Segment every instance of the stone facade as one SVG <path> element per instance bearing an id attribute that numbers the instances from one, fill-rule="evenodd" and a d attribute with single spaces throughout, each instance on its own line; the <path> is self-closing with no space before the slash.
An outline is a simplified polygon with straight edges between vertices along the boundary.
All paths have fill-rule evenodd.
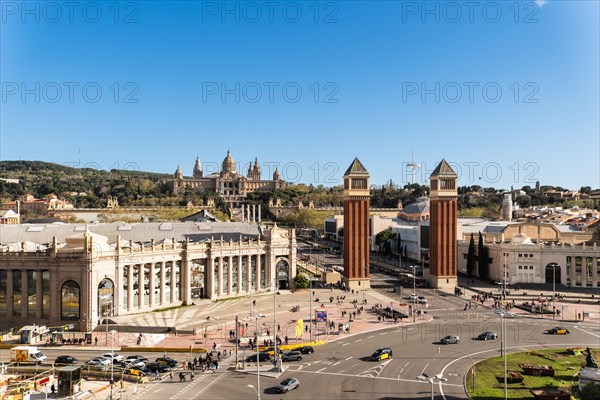
<path id="1" fill-rule="evenodd" d="M 85 226 L 73 225 L 52 226 L 36 225 L 1 226 L 0 235 L 3 241 L 0 256 L 0 320 L 5 324 L 17 327 L 35 323 L 53 326 L 72 324 L 82 331 L 91 331 L 103 317 L 145 312 L 161 308 L 191 303 L 195 297 L 219 299 L 250 295 L 250 293 L 292 288 L 296 271 L 296 242 L 294 230 L 275 227 L 265 230 L 255 224 L 227 223 L 174 223 L 148 224 L 102 224 Z"/>
<path id="2" fill-rule="evenodd" d="M 221 172 L 204 176 L 203 168 L 198 157 L 196 160 L 192 178 L 185 178 L 180 167 L 178 167 L 174 175 L 173 182 L 173 193 L 178 194 L 188 190 L 196 192 L 204 192 L 218 194 L 232 207 L 237 208 L 242 204 L 247 194 L 257 191 L 271 191 L 275 189 L 286 187 L 286 182 L 282 180 L 277 167 L 274 172 L 272 180 L 263 180 L 261 177 L 261 169 L 257 159 L 253 163 L 249 163 L 248 171 L 246 176 L 238 173 L 236 164 L 229 150 L 222 164 Z"/>

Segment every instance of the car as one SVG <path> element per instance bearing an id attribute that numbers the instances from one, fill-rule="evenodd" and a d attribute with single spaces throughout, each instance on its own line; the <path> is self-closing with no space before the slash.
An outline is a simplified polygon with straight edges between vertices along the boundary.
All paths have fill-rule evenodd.
<path id="1" fill-rule="evenodd" d="M 455 344 L 460 343 L 460 341 L 459 336 L 453 336 L 449 335 L 442 338 L 440 341 L 443 344 Z"/>
<path id="2" fill-rule="evenodd" d="M 113 363 L 121 363 L 124 359 L 125 358 L 121 355 L 114 353 L 105 353 L 101 355 L 101 356 L 109 360 L 112 360 Z"/>
<path id="3" fill-rule="evenodd" d="M 556 327 L 546 331 L 547 334 L 551 334 L 562 335 L 570 334 L 570 332 L 568 329 L 560 327 Z"/>
<path id="4" fill-rule="evenodd" d="M 274 347 L 270 347 L 263 350 L 261 350 L 261 352 L 265 352 L 274 357 L 275 351 Z M 277 347 L 278 354 L 283 354 L 283 352 L 281 348 L 279 347 Z"/>
<path id="5" fill-rule="evenodd" d="M 129 360 L 139 360 L 145 363 L 146 363 L 150 360 L 146 357 L 141 355 L 131 355 L 126 358 L 126 363 L 128 359 Z"/>
<path id="6" fill-rule="evenodd" d="M 290 351 L 282 356 L 282 360 L 283 362 L 290 361 L 301 361 L 302 359 L 302 353 L 298 351 Z"/>
<path id="7" fill-rule="evenodd" d="M 314 348 L 311 346 L 300 346 L 302 347 L 298 347 L 291 350 L 294 351 L 298 351 L 303 354 L 309 354 L 314 353 Z"/>
<path id="8" fill-rule="evenodd" d="M 271 355 L 268 353 L 264 352 L 260 352 L 258 357 L 259 362 L 266 362 L 271 360 Z M 257 362 L 257 353 L 254 353 L 246 357 L 246 362 Z"/>
<path id="9" fill-rule="evenodd" d="M 99 367 L 106 367 L 110 366 L 111 362 L 110 360 L 104 357 L 93 357 L 85 363 L 87 365 Z"/>
<path id="10" fill-rule="evenodd" d="M 493 340 L 497 339 L 498 336 L 497 333 L 493 332 L 484 332 L 477 336 L 478 341 L 479 340 Z"/>
<path id="11" fill-rule="evenodd" d="M 147 364 L 147 363 L 139 359 L 127 359 L 123 361 L 119 364 L 124 368 L 143 367 Z"/>
<path id="12" fill-rule="evenodd" d="M 178 363 L 177 361 L 169 357 L 158 357 L 160 358 L 156 358 L 155 362 L 165 364 L 172 368 L 176 366 Z"/>
<path id="13" fill-rule="evenodd" d="M 75 358 L 71 356 L 58 356 L 55 360 L 54 364 L 66 365 L 77 364 L 80 362 Z"/>
<path id="14" fill-rule="evenodd" d="M 423 296 L 418 296 L 418 303 L 423 304 L 427 304 L 427 299 Z"/>
<path id="15" fill-rule="evenodd" d="M 495 311 L 495 313 L 499 315 L 503 314 L 505 318 L 515 318 L 516 316 L 516 314 L 515 313 L 506 311 L 500 308 L 496 308 Z"/>
<path id="16" fill-rule="evenodd" d="M 383 348 L 381 348 L 376 350 L 372 355 L 370 360 L 376 361 L 380 361 L 386 359 L 391 359 L 393 354 L 391 348 L 387 347 Z"/>
<path id="17" fill-rule="evenodd" d="M 157 372 L 162 373 L 168 372 L 172 369 L 167 364 L 158 362 L 150 362 L 152 363 L 147 363 L 145 367 L 147 368 L 147 370 L 153 373 Z"/>
<path id="18" fill-rule="evenodd" d="M 128 374 L 136 376 L 144 376 L 149 374 L 150 373 L 149 369 L 144 366 L 145 367 L 137 367 L 127 368 L 123 371 Z"/>
<path id="19" fill-rule="evenodd" d="M 298 379 L 294 377 L 290 377 L 281 382 L 276 388 L 277 392 L 281 393 L 285 393 L 291 390 L 295 389 L 299 387 L 300 383 Z"/>
<path id="20" fill-rule="evenodd" d="M 408 300 L 410 300 L 408 301 L 414 303 L 418 301 L 419 296 L 417 294 L 413 293 L 411 294 L 410 295 Z"/>

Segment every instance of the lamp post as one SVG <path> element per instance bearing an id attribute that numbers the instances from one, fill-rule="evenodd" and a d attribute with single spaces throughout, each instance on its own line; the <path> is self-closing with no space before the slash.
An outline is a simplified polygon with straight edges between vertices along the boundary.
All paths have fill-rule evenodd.
<path id="1" fill-rule="evenodd" d="M 309 333 L 309 340 L 312 344 L 312 277 L 310 277 L 309 280 L 309 323 L 308 327 Z"/>
<path id="2" fill-rule="evenodd" d="M 417 380 L 430 382 L 431 386 L 431 400 L 434 400 L 434 383 L 438 383 L 445 382 L 448 380 L 441 373 L 433 377 L 429 377 L 429 376 L 423 373 L 420 376 L 416 377 Z"/>
<path id="3" fill-rule="evenodd" d="M 366 269 L 365 260 L 363 257 L 362 267 L 363 273 L 362 298 L 362 302 L 364 305 L 365 301 L 365 295 L 366 285 L 365 287 L 366 281 Z"/>
<path id="4" fill-rule="evenodd" d="M 413 275 L 413 294 L 417 295 L 416 294 L 416 270 L 417 266 L 413 265 L 409 267 L 412 269 Z M 416 298 L 413 298 L 413 322 L 416 322 L 416 316 L 417 306 L 418 302 Z"/>
<path id="5" fill-rule="evenodd" d="M 276 291 L 277 283 L 277 271 L 275 271 L 276 276 L 273 285 L 273 313 L 274 311 L 273 320 L 273 327 L 274 349 L 274 360 L 275 366 L 280 373 L 281 371 L 281 367 L 279 361 L 278 353 L 277 336 L 276 310 L 276 299 L 277 289 Z"/>
<path id="6" fill-rule="evenodd" d="M 255 392 L 257 396 L 257 400 L 260 400 L 261 399 L 259 391 L 254 387 L 254 385 L 249 384 L 246 386 L 252 388 Z"/>

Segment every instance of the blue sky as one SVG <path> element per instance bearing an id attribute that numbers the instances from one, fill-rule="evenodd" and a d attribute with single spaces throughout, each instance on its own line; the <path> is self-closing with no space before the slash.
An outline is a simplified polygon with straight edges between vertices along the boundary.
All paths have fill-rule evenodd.
<path id="1" fill-rule="evenodd" d="M 277 164 L 285 180 L 334 186 L 354 157 L 358 155 L 377 185 L 390 180 L 403 185 L 413 179 L 405 166 L 413 157 L 421 166 L 413 180 L 426 184 L 428 174 L 443 157 L 452 163 L 460 174 L 460 184 L 505 188 L 532 185 L 536 182 L 578 189 L 585 185 L 600 188 L 599 63 L 599 1 L 542 1 L 450 2 L 422 1 L 370 2 L 350 1 L 328 2 L 202 2 L 198 1 L 80 2 L 1 1 L 0 71 L 1 75 L 0 160 L 40 160 L 75 166 L 108 169 L 115 167 L 172 173 L 180 163 L 185 175 L 191 175 L 197 154 L 208 171 L 221 163 L 228 147 L 241 167 L 258 156 L 265 179 Z"/>

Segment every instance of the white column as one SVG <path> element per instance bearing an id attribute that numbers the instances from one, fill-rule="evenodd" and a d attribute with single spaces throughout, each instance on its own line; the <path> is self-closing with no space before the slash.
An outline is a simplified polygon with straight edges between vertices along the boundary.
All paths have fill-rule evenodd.
<path id="1" fill-rule="evenodd" d="M 597 257 L 593 257 L 592 260 L 592 287 L 597 287 L 598 277 L 597 273 L 598 271 L 597 261 Z"/>
<path id="2" fill-rule="evenodd" d="M 254 256 L 256 256 L 256 267 L 255 286 L 255 290 L 257 290 L 261 289 L 260 284 L 260 278 L 261 262 L 261 258 L 260 253 L 258 253 Z"/>
<path id="3" fill-rule="evenodd" d="M 243 256 L 238 254 L 237 258 L 238 262 L 237 263 L 237 293 L 242 293 L 242 270 L 243 272 L 242 262 Z"/>
<path id="4" fill-rule="evenodd" d="M 232 275 L 233 269 L 232 256 L 228 256 L 228 288 L 227 293 L 230 294 L 232 293 L 233 287 L 232 289 L 233 277 L 233 273 Z"/>
<path id="5" fill-rule="evenodd" d="M 261 223 L 261 204 L 259 204 L 258 207 L 258 222 Z"/>
<path id="6" fill-rule="evenodd" d="M 242 204 L 241 211 L 241 218 L 242 222 L 245 222 L 245 216 L 244 207 Z"/>
<path id="7" fill-rule="evenodd" d="M 246 276 L 247 274 L 246 281 L 246 290 L 248 293 L 251 292 L 253 283 L 252 282 L 252 276 L 251 259 L 251 255 L 246 255 Z"/>
<path id="8" fill-rule="evenodd" d="M 155 276 L 154 278 L 155 272 L 154 263 L 150 264 L 149 286 L 149 305 L 150 307 L 154 306 L 155 302 Z"/>
<path id="9" fill-rule="evenodd" d="M 252 206 L 252 222 L 255 223 L 256 223 L 256 206 L 254 203 Z"/>
<path id="10" fill-rule="evenodd" d="M 160 295 L 159 293 L 160 299 L 160 304 L 164 304 L 165 302 L 166 282 L 165 275 L 166 277 L 165 270 L 165 262 L 163 261 L 164 262 L 160 262 Z"/>
<path id="11" fill-rule="evenodd" d="M 176 276 L 176 261 L 174 260 L 172 261 L 171 261 L 170 282 L 170 303 L 175 303 L 176 299 L 175 298 Z"/>
<path id="12" fill-rule="evenodd" d="M 144 271 L 145 269 L 144 264 L 139 264 L 138 277 L 138 306 L 140 309 L 144 307 L 144 275 Z"/>
<path id="13" fill-rule="evenodd" d="M 186 251 L 186 255 L 182 261 L 181 265 L 182 265 L 181 277 L 180 278 L 182 281 L 182 289 L 181 298 L 185 305 L 191 304 L 191 273 L 190 262 L 187 255 L 187 249 Z"/>
<path id="14" fill-rule="evenodd" d="M 218 272 L 217 276 L 218 282 L 217 281 L 218 289 L 218 295 L 220 298 L 223 294 L 224 285 L 223 278 L 223 268 L 222 257 L 218 257 Z"/>
<path id="15" fill-rule="evenodd" d="M 127 296 L 127 309 L 132 311 L 133 307 L 133 273 L 134 265 L 129 265 L 128 268 L 127 287 L 128 285 Z"/>

